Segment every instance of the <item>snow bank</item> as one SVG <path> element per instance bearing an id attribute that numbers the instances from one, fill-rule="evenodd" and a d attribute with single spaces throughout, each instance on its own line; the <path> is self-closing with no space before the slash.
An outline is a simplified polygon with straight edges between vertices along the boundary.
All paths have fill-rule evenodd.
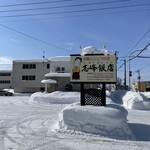
<path id="1" fill-rule="evenodd" d="M 136 92 L 128 91 L 124 97 L 123 98 L 123 102 L 124 106 L 130 109 L 134 109 L 145 110 L 150 110 L 150 100 L 149 100 L 145 97 L 141 95 L 142 94 Z"/>
<path id="2" fill-rule="evenodd" d="M 116 103 L 121 104 L 123 104 L 123 99 L 122 101 L 123 96 L 128 92 L 125 90 L 117 90 L 113 92 L 112 92 L 110 96 L 112 100 Z"/>
<path id="3" fill-rule="evenodd" d="M 80 100 L 80 93 L 78 92 L 68 92 L 54 91 L 56 92 L 49 93 L 45 93 L 37 92 L 31 95 L 31 96 L 30 100 L 33 101 L 45 103 L 49 103 L 62 104 L 68 104 L 76 102 L 79 102 Z"/>
<path id="4" fill-rule="evenodd" d="M 60 132 L 65 132 L 76 133 L 85 134 L 83 133 L 90 134 L 94 134 L 107 137 L 119 139 L 132 139 L 134 138 L 127 124 L 127 111 L 122 107 L 118 105 L 113 104 L 109 104 L 105 107 L 95 106 L 82 106 L 81 107 L 79 103 L 76 103 L 69 105 L 62 110 L 59 114 L 58 120 L 56 124 L 50 129 L 51 131 Z"/>
<path id="5" fill-rule="evenodd" d="M 150 110 L 150 100 L 145 96 L 141 93 L 131 91 L 119 90 L 118 91 L 114 91 L 111 96 L 112 100 L 116 103 L 121 104 L 125 107 L 131 109 L 146 110 Z"/>

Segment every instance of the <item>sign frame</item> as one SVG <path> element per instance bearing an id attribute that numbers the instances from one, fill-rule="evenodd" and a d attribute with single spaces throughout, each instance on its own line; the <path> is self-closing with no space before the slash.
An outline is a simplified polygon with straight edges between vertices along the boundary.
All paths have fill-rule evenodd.
<path id="1" fill-rule="evenodd" d="M 79 54 L 71 54 L 70 57 L 71 57 L 70 64 L 70 82 L 73 83 L 102 83 L 113 84 L 117 82 L 117 59 L 115 54 L 113 55 L 95 54 L 88 54 L 84 56 L 83 56 Z M 107 71 L 113 75 L 114 75 L 113 80 L 109 79 L 106 79 L 108 80 L 102 78 L 102 80 L 98 79 L 92 79 L 93 76 L 91 75 L 95 75 L 97 73 L 99 76 L 101 72 L 104 72 L 106 74 L 103 76 L 107 75 Z M 75 63 L 80 63 L 81 66 L 78 68 L 73 68 Z M 89 80 L 88 81 L 87 76 L 88 70 L 89 68 L 90 72 L 88 75 L 91 76 L 91 79 Z M 100 71 L 101 63 L 102 62 L 103 62 L 103 66 L 102 66 L 104 70 L 100 72 L 99 73 L 98 70 Z M 91 65 L 88 64 L 88 68 L 87 68 L 87 64 L 86 65 L 85 62 L 86 60 L 86 64 L 87 63 L 91 63 Z M 83 73 L 83 69 L 87 69 L 86 71 L 86 72 Z M 111 60 L 111 64 L 107 65 L 109 62 L 109 60 Z M 87 78 L 83 80 L 82 75 Z M 81 77 L 81 79 L 77 79 L 79 78 L 79 73 Z M 91 62 L 88 62 L 89 59 L 91 59 Z M 75 62 L 76 59 L 79 62 Z M 74 77 L 76 79 L 73 79 L 73 75 Z M 98 62 L 100 61 L 101 59 L 101 62 Z M 98 67 L 96 67 L 97 64 Z M 83 66 L 84 63 L 84 68 Z M 73 73 L 76 72 L 78 73 Z M 98 65 L 99 63 L 99 67 Z M 93 64 L 94 66 L 92 66 Z M 95 67 L 95 70 L 94 68 Z"/>

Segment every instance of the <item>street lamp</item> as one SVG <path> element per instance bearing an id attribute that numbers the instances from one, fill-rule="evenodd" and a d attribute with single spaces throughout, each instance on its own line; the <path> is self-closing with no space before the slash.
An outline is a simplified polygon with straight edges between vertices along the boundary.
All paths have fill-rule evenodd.
<path id="1" fill-rule="evenodd" d="M 140 58 L 139 54 L 140 55 L 144 50 L 148 50 L 147 49 L 150 45 L 150 43 L 146 45 L 143 49 L 134 51 L 131 53 L 130 53 L 129 58 L 128 62 L 129 60 L 129 88 L 131 85 L 131 81 L 130 80 L 132 72 L 131 73 L 130 66 L 130 61 L 134 59 L 135 58 L 139 57 Z M 133 54 L 137 52 L 139 52 L 136 56 L 132 56 L 132 59 L 131 56 Z M 142 58 L 142 57 L 141 56 L 141 58 Z"/>

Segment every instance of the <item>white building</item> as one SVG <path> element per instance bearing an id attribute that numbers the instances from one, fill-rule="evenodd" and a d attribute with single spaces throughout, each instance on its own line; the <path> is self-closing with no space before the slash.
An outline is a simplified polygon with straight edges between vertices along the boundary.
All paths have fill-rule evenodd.
<path id="1" fill-rule="evenodd" d="M 0 89 L 10 89 L 11 87 L 12 75 L 12 71 L 10 70 L 0 70 Z"/>
<path id="2" fill-rule="evenodd" d="M 50 68 L 49 60 L 45 59 L 45 60 L 40 59 L 42 60 L 17 60 L 13 61 L 12 82 L 12 88 L 14 88 L 14 92 L 29 92 L 44 91 L 44 86 L 41 82 L 42 78 L 43 79 L 45 74 L 49 72 Z"/>
<path id="3" fill-rule="evenodd" d="M 70 83 L 70 56 L 55 56 L 57 57 L 52 57 L 49 59 L 50 63 L 50 72 L 45 75 L 46 79 L 49 79 L 47 80 L 48 82 L 48 91 L 51 92 L 57 90 L 65 91 L 65 90 L 69 91 L 74 90 L 79 90 L 79 85 L 74 85 Z M 50 80 L 49 80 L 50 78 L 52 82 L 50 84 Z M 44 81 L 43 84 L 45 81 L 44 79 Z"/>

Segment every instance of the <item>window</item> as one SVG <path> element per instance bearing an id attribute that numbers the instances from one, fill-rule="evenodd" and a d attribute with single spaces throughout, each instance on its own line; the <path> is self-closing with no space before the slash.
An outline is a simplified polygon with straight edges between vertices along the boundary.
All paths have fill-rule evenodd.
<path id="1" fill-rule="evenodd" d="M 22 80 L 35 80 L 35 75 L 28 75 L 30 76 L 26 75 L 23 75 L 22 78 Z"/>
<path id="2" fill-rule="evenodd" d="M 47 69 L 50 69 L 50 64 L 47 64 Z"/>
<path id="3" fill-rule="evenodd" d="M 11 76 L 11 73 L 0 73 L 0 76 Z"/>
<path id="4" fill-rule="evenodd" d="M 60 73 L 60 67 L 57 67 L 56 70 L 57 73 Z"/>
<path id="5" fill-rule="evenodd" d="M 29 76 L 29 80 L 35 80 L 35 76 Z"/>
<path id="6" fill-rule="evenodd" d="M 65 67 L 57 67 L 55 72 L 60 73 L 65 73 Z"/>
<path id="7" fill-rule="evenodd" d="M 25 69 L 36 69 L 36 64 L 23 64 L 22 68 Z"/>
<path id="8" fill-rule="evenodd" d="M 22 80 L 28 80 L 28 76 L 22 76 Z"/>
<path id="9" fill-rule="evenodd" d="M 63 68 L 61 69 L 63 74 L 65 71 L 65 67 L 61 67 Z"/>
<path id="10" fill-rule="evenodd" d="M 10 80 L 0 80 L 0 84 L 10 84 Z"/>

